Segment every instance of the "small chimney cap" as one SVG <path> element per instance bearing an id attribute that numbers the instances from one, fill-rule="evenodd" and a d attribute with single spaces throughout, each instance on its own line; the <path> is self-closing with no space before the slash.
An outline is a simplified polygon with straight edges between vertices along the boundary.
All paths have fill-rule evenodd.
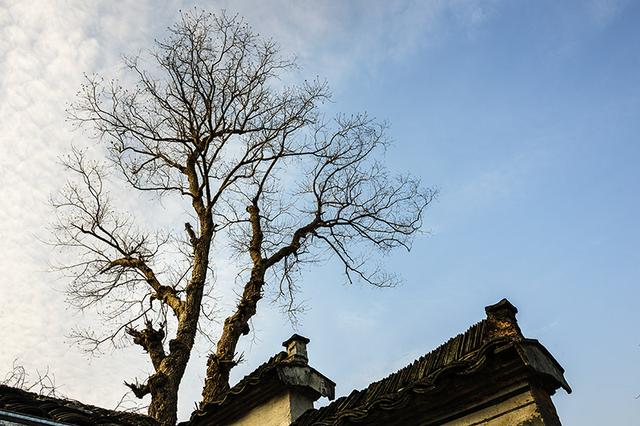
<path id="1" fill-rule="evenodd" d="M 505 317 L 515 319 L 518 309 L 505 298 L 504 298 L 498 302 L 498 303 L 484 307 L 488 318 L 503 318 Z"/>
<path id="2" fill-rule="evenodd" d="M 290 338 L 283 342 L 282 345 L 286 348 L 293 342 L 298 342 L 302 343 L 306 345 L 311 341 L 307 338 L 298 334 L 293 334 Z"/>

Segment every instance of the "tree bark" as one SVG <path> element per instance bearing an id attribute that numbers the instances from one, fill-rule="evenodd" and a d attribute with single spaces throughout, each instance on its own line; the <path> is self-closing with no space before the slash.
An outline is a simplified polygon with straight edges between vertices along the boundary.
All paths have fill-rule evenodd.
<path id="1" fill-rule="evenodd" d="M 202 395 L 202 404 L 215 402 L 222 399 L 229 390 L 229 375 L 231 370 L 237 363 L 235 356 L 237 344 L 241 336 L 249 333 L 249 321 L 256 313 L 258 301 L 262 298 L 262 288 L 264 284 L 264 272 L 261 267 L 254 267 L 251 278 L 245 286 L 242 297 L 234 313 L 225 320 L 221 337 L 216 348 L 216 352 L 210 355 L 208 360 L 206 377 Z"/>
<path id="2" fill-rule="evenodd" d="M 151 403 L 148 410 L 148 414 L 163 426 L 174 426 L 177 422 L 178 387 L 176 382 L 163 373 L 157 373 L 151 376 L 148 383 L 152 397 Z"/>
<path id="3" fill-rule="evenodd" d="M 197 238 L 190 226 L 185 226 L 193 247 L 193 267 L 190 283 L 187 285 L 185 299 L 177 316 L 178 324 L 175 338 L 169 342 L 169 353 L 156 369 L 156 373 L 150 377 L 148 384 L 152 399 L 148 414 L 164 426 L 172 426 L 176 424 L 177 416 L 178 388 L 187 366 L 195 339 L 209 263 L 209 256 L 214 230 L 213 220 L 210 213 L 205 206 L 197 189 L 197 181 L 194 174 L 190 175 L 192 192 L 194 195 L 193 206 L 199 217 L 200 234 Z"/>

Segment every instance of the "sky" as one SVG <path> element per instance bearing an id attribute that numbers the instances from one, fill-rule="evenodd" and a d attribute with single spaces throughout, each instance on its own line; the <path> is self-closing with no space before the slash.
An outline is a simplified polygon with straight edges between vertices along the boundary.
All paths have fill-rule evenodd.
<path id="1" fill-rule="evenodd" d="M 66 179 L 57 158 L 83 137 L 65 122 L 65 105 L 72 101 L 85 72 L 112 75 L 120 70 L 120 55 L 149 47 L 176 19 L 180 10 L 197 6 L 239 13 L 260 33 L 278 40 L 284 52 L 296 54 L 300 65 L 299 78 L 326 77 L 334 96 L 328 112 L 365 112 L 391 124 L 389 132 L 394 141 L 384 160 L 392 170 L 412 173 L 441 193 L 427 211 L 424 235 L 418 236 L 410 252 L 396 252 L 383 260 L 389 269 L 402 275 L 403 284 L 390 290 L 347 285 L 332 263 L 312 267 L 303 274 L 301 296 L 309 307 L 296 331 L 310 338 L 310 364 L 335 381 L 340 396 L 393 372 L 484 317 L 483 307 L 506 297 L 519 308 L 519 323 L 526 337 L 539 339 L 564 367 L 574 393 L 559 391 L 553 398 L 564 425 L 634 425 L 640 415 L 640 308 L 640 228 L 638 224 L 640 201 L 640 3 L 629 0 L 540 1 L 464 0 L 436 1 L 210 1 L 203 3 L 173 0 L 162 4 L 148 0 L 99 1 L 61 0 L 20 1 L 0 0 L 0 297 L 0 374 L 9 370 L 15 358 L 30 371 L 50 368 L 63 395 L 112 409 L 125 391 L 122 383 L 150 369 L 139 347 L 111 351 L 90 359 L 66 337 L 74 324 L 91 319 L 91 312 L 79 313 L 64 305 L 64 279 L 48 270 L 53 248 L 43 243 L 52 213 L 47 201 Z M 267 359 L 295 329 L 274 305 L 264 300 L 254 321 L 255 334 L 240 345 L 247 361 L 233 372 L 235 381 Z M 207 347 L 199 347 L 193 354 L 180 396 L 180 417 L 186 419 L 200 393 Z M 167 204 L 161 216 L 171 218 L 175 211 Z"/>

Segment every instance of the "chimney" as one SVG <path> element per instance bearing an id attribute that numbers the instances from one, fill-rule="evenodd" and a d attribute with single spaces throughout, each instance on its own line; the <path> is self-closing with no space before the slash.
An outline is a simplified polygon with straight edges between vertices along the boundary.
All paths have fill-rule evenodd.
<path id="1" fill-rule="evenodd" d="M 230 390 L 228 397 L 216 403 L 206 404 L 207 408 L 200 411 L 195 421 L 193 414 L 190 424 L 201 426 L 215 425 L 276 426 L 289 426 L 306 411 L 314 408 L 314 402 L 323 396 L 333 401 L 335 394 L 335 383 L 308 365 L 307 345 L 311 340 L 298 334 L 294 334 L 282 344 L 286 349 L 286 353 L 281 351 L 244 378 Z"/>
<path id="2" fill-rule="evenodd" d="M 307 345 L 310 341 L 309 339 L 303 336 L 297 334 L 293 334 L 290 338 L 281 344 L 286 348 L 288 356 L 286 360 L 293 361 L 297 361 L 304 364 L 308 364 Z"/>
<path id="3" fill-rule="evenodd" d="M 487 320 L 490 326 L 489 329 L 489 335 L 491 338 L 498 337 L 502 337 L 523 338 L 522 334 L 517 322 L 516 315 L 518 311 L 516 307 L 507 300 L 503 298 L 498 303 L 484 307 L 487 316 Z"/>
<path id="4" fill-rule="evenodd" d="M 512 304 L 505 298 L 504 298 L 497 303 L 485 307 L 485 311 L 487 315 L 487 318 L 491 319 L 502 320 L 512 322 L 516 322 L 516 315 L 518 311 L 516 307 Z"/>

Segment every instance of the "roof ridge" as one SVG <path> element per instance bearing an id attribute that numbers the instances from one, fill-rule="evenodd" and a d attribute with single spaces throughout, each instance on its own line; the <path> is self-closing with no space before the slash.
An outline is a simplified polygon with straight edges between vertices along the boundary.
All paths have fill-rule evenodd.
<path id="1" fill-rule="evenodd" d="M 470 333 L 475 328 L 485 324 L 488 320 L 484 319 L 467 328 L 467 330 L 452 337 L 432 350 L 426 353 L 405 366 L 377 381 L 371 383 L 365 388 L 361 390 L 364 391 L 370 387 L 379 383 L 400 375 L 404 372 L 414 368 L 416 364 L 424 362 L 427 357 L 431 356 L 438 351 L 442 352 L 451 345 L 452 345 L 454 340 L 462 338 Z M 477 343 L 473 345 L 474 349 L 467 351 L 455 359 L 458 359 L 465 355 L 467 355 L 471 352 L 478 349 L 481 345 L 483 339 L 481 338 L 477 339 Z"/>
<path id="2" fill-rule="evenodd" d="M 361 411 L 374 404 L 381 398 L 400 391 L 406 388 L 426 379 L 446 367 L 469 357 L 482 348 L 484 344 L 493 339 L 489 332 L 488 319 L 485 318 L 468 327 L 465 331 L 456 335 L 403 367 L 381 379 L 371 383 L 366 387 L 360 390 L 354 390 L 347 396 L 341 397 L 326 406 L 317 409 L 309 410 L 300 417 L 294 424 L 312 424 L 314 420 L 319 418 L 328 419 L 345 411 Z"/>
<path id="3" fill-rule="evenodd" d="M 18 413 L 24 412 L 29 415 L 45 419 L 50 419 L 63 422 L 68 417 L 80 413 L 84 420 L 94 423 L 98 420 L 116 420 L 125 425 L 156 425 L 157 421 L 146 415 L 133 412 L 112 410 L 94 405 L 83 403 L 65 396 L 57 397 L 44 395 L 23 389 L 0 384 L 0 409 Z M 76 421 L 81 419 L 74 417 Z M 17 408 L 19 405 L 23 409 Z M 11 404 L 13 408 L 8 407 Z"/>

